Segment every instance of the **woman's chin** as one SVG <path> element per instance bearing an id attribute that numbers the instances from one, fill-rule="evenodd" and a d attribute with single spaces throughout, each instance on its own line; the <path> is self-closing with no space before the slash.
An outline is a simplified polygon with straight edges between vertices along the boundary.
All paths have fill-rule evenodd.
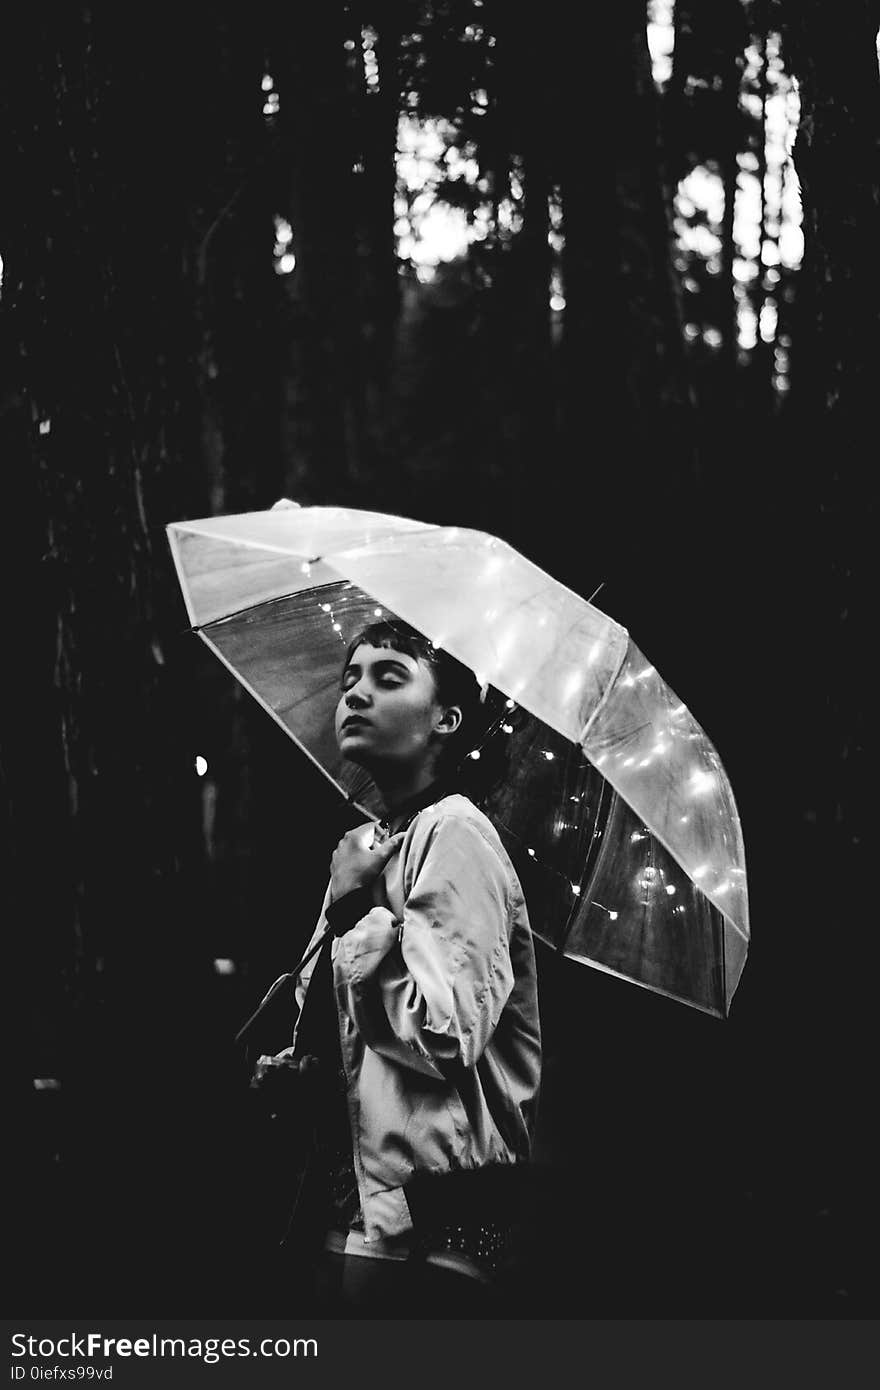
<path id="1" fill-rule="evenodd" d="M 364 741 L 356 736 L 347 735 L 338 741 L 339 750 L 342 757 L 346 760 L 369 769 L 371 761 L 370 752 Z"/>

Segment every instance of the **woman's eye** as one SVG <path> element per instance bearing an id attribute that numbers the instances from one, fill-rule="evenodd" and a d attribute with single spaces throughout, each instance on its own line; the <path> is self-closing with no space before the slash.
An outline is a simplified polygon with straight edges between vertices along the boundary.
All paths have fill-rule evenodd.
<path id="1" fill-rule="evenodd" d="M 381 688 L 398 688 L 405 683 L 406 677 L 397 671 L 379 671 L 371 675 L 367 674 L 366 679 L 367 685 L 372 684 Z M 354 674 L 347 674 L 342 677 L 339 689 L 344 694 L 360 682 L 361 677 Z"/>

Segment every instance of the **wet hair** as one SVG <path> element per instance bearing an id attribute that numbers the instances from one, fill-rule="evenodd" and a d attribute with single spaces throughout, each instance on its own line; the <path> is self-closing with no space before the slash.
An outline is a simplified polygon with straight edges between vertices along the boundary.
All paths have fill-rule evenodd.
<path id="1" fill-rule="evenodd" d="M 437 777 L 478 802 L 484 800 L 506 775 L 508 765 L 506 736 L 501 728 L 504 712 L 504 697 L 491 687 L 483 689 L 469 668 L 400 619 L 371 623 L 358 633 L 347 648 L 343 669 L 347 668 L 357 647 L 364 645 L 395 650 L 422 662 L 431 670 L 439 703 L 445 707 L 456 704 L 462 712 L 461 726 L 446 742 L 435 766 Z M 478 758 L 470 756 L 476 750 Z"/>

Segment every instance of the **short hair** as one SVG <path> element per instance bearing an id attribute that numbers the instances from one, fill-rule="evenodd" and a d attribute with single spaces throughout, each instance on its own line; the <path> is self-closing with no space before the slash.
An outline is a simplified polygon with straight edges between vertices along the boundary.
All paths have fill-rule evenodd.
<path id="1" fill-rule="evenodd" d="M 460 728 L 446 742 L 436 765 L 438 776 L 453 783 L 475 801 L 483 800 L 507 776 L 507 739 L 499 736 L 504 712 L 504 697 L 491 687 L 482 687 L 473 672 L 449 653 L 402 620 L 394 618 L 370 623 L 351 640 L 346 652 L 343 671 L 347 668 L 357 647 L 365 645 L 398 651 L 424 663 L 432 673 L 438 700 L 443 706 L 457 705 L 463 714 Z"/>

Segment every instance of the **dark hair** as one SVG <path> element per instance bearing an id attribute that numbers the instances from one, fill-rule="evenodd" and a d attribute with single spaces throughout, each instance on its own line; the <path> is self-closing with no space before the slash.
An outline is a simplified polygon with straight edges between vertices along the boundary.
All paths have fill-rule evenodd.
<path id="1" fill-rule="evenodd" d="M 348 666 L 357 647 L 365 645 L 399 651 L 427 665 L 432 673 L 439 703 L 445 706 L 457 705 L 462 711 L 462 722 L 455 734 L 447 740 L 437 767 L 438 778 L 450 783 L 476 801 L 483 800 L 507 774 L 507 739 L 501 727 L 504 719 L 504 697 L 490 686 L 483 691 L 473 671 L 402 620 L 392 619 L 369 624 L 358 633 L 347 648 L 343 670 Z"/>

